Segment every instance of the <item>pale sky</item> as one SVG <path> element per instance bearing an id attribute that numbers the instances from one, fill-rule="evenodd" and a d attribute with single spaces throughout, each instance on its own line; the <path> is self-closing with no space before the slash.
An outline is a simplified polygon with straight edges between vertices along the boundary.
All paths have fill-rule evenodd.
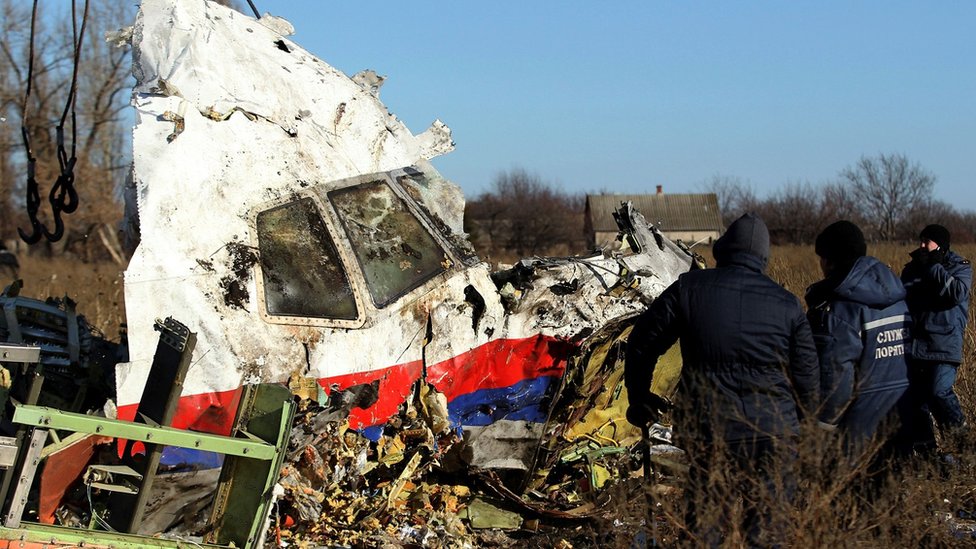
<path id="1" fill-rule="evenodd" d="M 626 1 L 622 2 L 543 1 L 441 2 L 326 2 L 322 0 L 253 0 L 259 10 L 288 18 L 297 29 L 293 41 L 349 75 L 370 67 L 388 78 L 380 94 L 386 106 L 418 134 L 438 117 L 452 128 L 457 150 L 434 161 L 441 173 L 461 186 L 470 199 L 487 188 L 498 173 L 518 166 L 569 192 L 650 192 L 660 183 L 667 192 L 695 192 L 714 175 L 737 177 L 752 184 L 762 197 L 787 183 L 830 181 L 862 155 L 901 153 L 937 177 L 935 196 L 963 210 L 976 210 L 976 109 L 976 2 L 835 1 L 745 2 Z"/>

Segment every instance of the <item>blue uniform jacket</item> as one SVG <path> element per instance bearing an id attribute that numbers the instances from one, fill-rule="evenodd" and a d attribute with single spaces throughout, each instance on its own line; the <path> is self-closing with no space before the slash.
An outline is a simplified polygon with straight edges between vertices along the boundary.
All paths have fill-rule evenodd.
<path id="1" fill-rule="evenodd" d="M 915 359 L 959 364 L 962 359 L 963 336 L 968 317 L 969 298 L 972 279 L 972 268 L 970 262 L 950 250 L 942 262 L 929 265 L 920 265 L 914 262 L 906 265 L 902 272 L 901 279 L 908 293 L 907 302 L 914 320 L 914 340 L 911 354 Z"/>
<path id="2" fill-rule="evenodd" d="M 898 278 L 888 267 L 872 257 L 860 257 L 845 278 L 839 282 L 828 279 L 811 286 L 806 295 L 809 319 L 820 361 L 822 405 L 818 417 L 822 422 L 839 425 L 854 441 L 870 438 L 907 388 L 907 355 L 911 342 L 911 320 L 905 300 L 906 292 Z"/>

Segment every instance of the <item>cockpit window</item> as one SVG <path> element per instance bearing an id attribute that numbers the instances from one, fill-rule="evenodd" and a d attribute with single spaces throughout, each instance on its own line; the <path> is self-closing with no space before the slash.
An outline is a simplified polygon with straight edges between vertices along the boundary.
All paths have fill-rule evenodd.
<path id="1" fill-rule="evenodd" d="M 369 292 L 378 307 L 383 307 L 446 269 L 448 262 L 445 252 L 433 237 L 385 182 L 379 180 L 330 192 L 327 196 L 336 209 L 354 252 L 362 268 Z"/>
<path id="2" fill-rule="evenodd" d="M 395 177 L 398 182 L 440 234 L 453 248 L 463 262 L 473 264 L 479 260 L 472 245 L 464 233 L 463 226 L 464 199 L 458 187 L 455 193 L 450 190 L 457 187 L 442 178 L 435 172 L 433 176 L 411 168 L 403 169 L 403 174 Z"/>
<path id="3" fill-rule="evenodd" d="M 336 247 L 312 199 L 305 198 L 259 213 L 256 221 L 265 299 L 268 313 L 272 315 L 352 320 L 357 318 L 357 309 L 354 295 L 341 263 Z"/>

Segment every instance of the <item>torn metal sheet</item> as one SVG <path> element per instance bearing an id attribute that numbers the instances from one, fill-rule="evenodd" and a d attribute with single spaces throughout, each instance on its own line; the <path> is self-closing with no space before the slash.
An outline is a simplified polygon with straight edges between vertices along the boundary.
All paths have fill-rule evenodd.
<path id="1" fill-rule="evenodd" d="M 441 396 L 422 405 L 438 422 L 434 434 L 450 431 L 463 435 L 463 466 L 505 470 L 517 476 L 532 470 L 555 411 L 588 343 L 639 312 L 692 264 L 692 255 L 650 228 L 642 216 L 625 205 L 618 214 L 624 245 L 584 257 L 527 259 L 509 271 L 494 273 L 474 253 L 462 229 L 464 201 L 458 187 L 440 176 L 427 159 L 453 149 L 449 128 L 439 122 L 415 136 L 377 98 L 382 77 L 368 71 L 351 78 L 316 58 L 280 33 L 289 27 L 281 20 L 257 20 L 204 0 L 144 0 L 133 31 L 136 119 L 132 197 L 137 205 L 126 226 L 139 227 L 139 244 L 124 276 L 131 360 L 117 366 L 119 417 L 131 419 L 146 381 L 155 340 L 153 319 L 177 314 L 198 337 L 174 426 L 227 434 L 242 384 L 313 378 L 331 396 L 359 386 L 373 388 L 348 406 L 349 428 L 374 440 L 423 383 Z"/>

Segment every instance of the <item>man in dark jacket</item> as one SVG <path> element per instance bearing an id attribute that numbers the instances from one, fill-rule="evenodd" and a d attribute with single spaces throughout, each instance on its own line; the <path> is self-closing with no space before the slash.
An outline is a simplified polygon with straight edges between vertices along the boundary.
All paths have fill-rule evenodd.
<path id="1" fill-rule="evenodd" d="M 889 417 L 892 424 L 900 423 L 896 407 L 908 387 L 906 355 L 910 345 L 910 319 L 905 301 L 906 293 L 899 279 L 888 267 L 866 253 L 867 246 L 860 228 L 848 221 L 838 221 L 828 227 L 817 236 L 815 247 L 825 279 L 810 286 L 805 295 L 810 323 L 820 359 L 821 393 L 824 400 L 818 418 L 823 424 L 838 427 L 844 437 L 845 446 L 853 458 L 857 457 L 874 437 L 882 421 Z"/>
<path id="2" fill-rule="evenodd" d="M 699 543 L 718 545 L 731 513 L 728 507 L 741 497 L 745 506 L 744 529 L 752 544 L 773 545 L 780 534 L 770 522 L 770 507 L 793 497 L 791 469 L 795 457 L 794 438 L 798 431 L 800 415 L 813 413 L 818 407 L 819 366 L 810 327 L 798 299 L 764 274 L 769 252 L 769 235 L 763 220 L 749 213 L 735 221 L 713 247 L 717 268 L 683 273 L 637 320 L 629 340 L 625 368 L 625 380 L 630 403 L 627 419 L 640 427 L 653 418 L 653 405 L 658 399 L 648 392 L 658 358 L 680 338 L 683 364 L 675 401 L 675 440 L 688 451 L 691 464 L 688 481 L 686 526 Z M 715 473 L 723 462 L 730 467 L 731 486 L 715 486 Z M 701 512 L 700 505 L 719 506 Z"/>
<path id="3" fill-rule="evenodd" d="M 950 233 L 944 226 L 933 224 L 925 227 L 920 234 L 920 246 L 911 253 L 912 260 L 903 269 L 901 279 L 907 291 L 907 302 L 913 318 L 914 340 L 911 350 L 910 375 L 913 386 L 920 387 L 934 419 L 943 434 L 950 438 L 961 439 L 965 422 L 961 407 L 953 388 L 958 367 L 962 359 L 963 338 L 968 317 L 969 296 L 972 280 L 971 263 L 950 250 Z"/>

